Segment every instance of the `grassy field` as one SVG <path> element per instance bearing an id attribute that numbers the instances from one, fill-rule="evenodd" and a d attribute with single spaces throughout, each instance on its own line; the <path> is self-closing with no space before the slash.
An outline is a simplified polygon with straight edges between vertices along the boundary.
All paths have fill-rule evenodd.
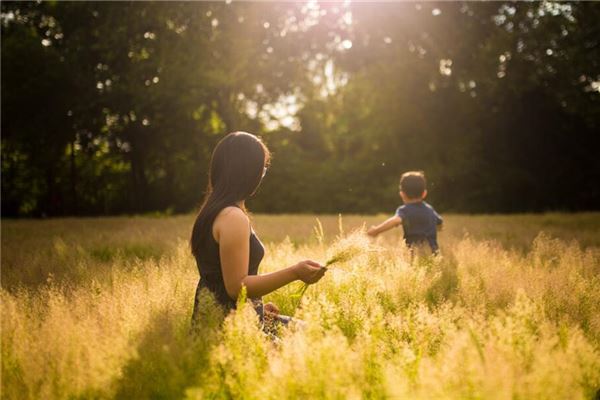
<path id="1" fill-rule="evenodd" d="M 322 281 L 308 288 L 297 310 L 294 296 L 301 286 L 294 284 L 265 297 L 308 324 L 280 331 L 278 341 L 262 333 L 249 306 L 225 318 L 208 310 L 196 336 L 188 331 L 198 273 L 187 244 L 193 216 L 65 219 L 38 221 L 2 221 L 2 345 L 2 399 L 206 398 L 283 399 L 311 398 L 593 399 L 600 386 L 600 213 L 496 216 L 445 215 L 445 228 L 440 237 L 443 257 L 413 259 L 400 242 L 402 230 L 395 230 L 372 242 L 355 230 L 380 220 L 384 216 L 334 216 L 319 216 L 321 230 L 314 215 L 253 216 L 255 228 L 268 249 L 260 270 L 274 270 L 307 258 L 324 261 L 338 249 L 360 248 L 351 260 L 333 266 Z"/>

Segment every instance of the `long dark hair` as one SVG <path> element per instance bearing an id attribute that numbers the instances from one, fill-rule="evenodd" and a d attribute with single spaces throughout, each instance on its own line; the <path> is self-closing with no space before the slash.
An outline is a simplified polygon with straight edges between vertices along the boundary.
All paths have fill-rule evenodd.
<path id="1" fill-rule="evenodd" d="M 269 150 L 259 138 L 249 133 L 243 132 L 233 132 L 224 137 L 216 146 L 212 155 L 209 173 L 209 180 L 204 200 L 195 222 L 191 237 L 191 249 L 194 256 L 198 256 L 201 243 L 212 234 L 212 225 L 216 217 L 223 208 L 234 205 L 239 202 L 248 198 L 256 191 L 261 181 L 270 158 Z"/>

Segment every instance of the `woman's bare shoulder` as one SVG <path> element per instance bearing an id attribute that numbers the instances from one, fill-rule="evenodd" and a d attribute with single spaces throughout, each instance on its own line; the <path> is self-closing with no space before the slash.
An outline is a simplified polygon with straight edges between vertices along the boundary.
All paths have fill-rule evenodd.
<path id="1" fill-rule="evenodd" d="M 245 212 L 238 207 L 230 206 L 231 207 L 226 207 L 219 212 L 213 224 L 213 236 L 218 243 L 222 233 L 226 233 L 237 232 L 244 233 L 250 229 L 249 224 L 249 219 Z"/>
<path id="2" fill-rule="evenodd" d="M 229 206 L 222 209 L 217 216 L 216 219 L 221 219 L 231 221 L 249 221 L 247 214 L 243 210 L 238 207 L 233 206 Z"/>

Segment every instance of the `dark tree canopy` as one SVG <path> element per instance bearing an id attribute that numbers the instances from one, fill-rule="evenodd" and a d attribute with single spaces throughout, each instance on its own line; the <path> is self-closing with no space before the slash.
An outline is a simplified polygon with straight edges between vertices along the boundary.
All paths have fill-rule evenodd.
<path id="1" fill-rule="evenodd" d="M 600 46 L 600 4 L 540 2 L 347 3 L 65 2 L 2 2 L 2 99 L 2 216 L 40 216 L 136 213 L 156 211 L 186 212 L 196 208 L 203 194 L 211 149 L 225 133 L 240 129 L 261 135 L 274 153 L 271 169 L 250 208 L 262 212 L 390 212 L 398 202 L 397 183 L 401 172 L 419 168 L 427 173 L 431 201 L 441 211 L 502 212 L 600 209 Z"/>

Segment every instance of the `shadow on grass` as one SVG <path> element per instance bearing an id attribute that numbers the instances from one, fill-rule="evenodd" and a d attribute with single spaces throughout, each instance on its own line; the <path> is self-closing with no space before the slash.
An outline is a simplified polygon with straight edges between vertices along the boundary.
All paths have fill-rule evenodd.
<path id="1" fill-rule="evenodd" d="M 210 350 L 218 341 L 222 316 L 211 316 L 205 319 L 203 324 L 197 327 L 193 332 L 190 328 L 190 322 L 188 318 L 175 317 L 168 310 L 164 310 L 153 318 L 144 332 L 137 348 L 137 355 L 127 364 L 123 368 L 121 377 L 116 383 L 114 393 L 116 399 L 173 399 L 185 397 L 186 388 L 198 385 L 204 375 L 209 369 L 209 360 Z M 205 301 L 205 307 L 211 307 Z"/>
<path id="2" fill-rule="evenodd" d="M 88 251 L 91 258 L 99 262 L 108 263 L 118 259 L 125 260 L 130 260 L 135 259 L 142 260 L 158 260 L 165 253 L 164 250 L 154 245 L 138 243 L 132 243 L 127 245 L 117 246 L 111 246 L 105 245 L 94 247 Z"/>
<path id="3" fill-rule="evenodd" d="M 436 306 L 448 300 L 453 300 L 459 284 L 459 281 L 457 273 L 457 267 L 458 263 L 452 254 L 443 256 L 445 257 L 439 263 L 429 262 L 428 268 L 435 268 L 440 270 L 440 276 L 432 284 L 427 291 L 426 296 L 427 303 L 431 306 Z"/>

